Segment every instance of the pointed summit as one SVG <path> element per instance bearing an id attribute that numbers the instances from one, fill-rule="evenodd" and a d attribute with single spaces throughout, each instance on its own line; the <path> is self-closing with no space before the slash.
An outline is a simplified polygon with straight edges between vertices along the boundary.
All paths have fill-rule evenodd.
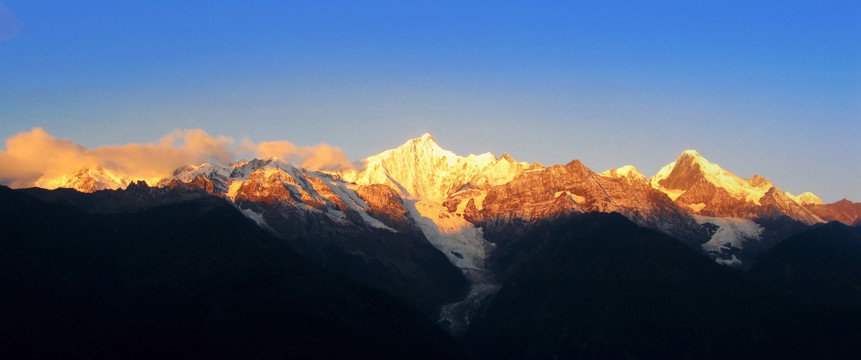
<path id="1" fill-rule="evenodd" d="M 430 133 L 425 133 L 417 138 L 410 139 L 397 148 L 385 151 L 379 154 L 365 159 L 369 162 L 375 159 L 383 157 L 400 156 L 405 156 L 412 159 L 422 159 L 426 160 L 433 159 L 435 160 L 445 158 L 450 162 L 455 161 L 459 156 L 448 150 L 442 148 L 435 140 Z"/>
<path id="2" fill-rule="evenodd" d="M 397 152 L 407 152 L 415 154 L 417 157 L 419 153 L 423 153 L 434 154 L 431 156 L 436 156 L 452 158 L 457 157 L 453 152 L 444 149 L 437 143 L 432 135 L 428 133 L 425 133 L 419 137 L 408 140 L 397 148 L 385 151 L 379 154 L 368 158 L 367 160 L 381 156 L 388 153 Z"/>
<path id="3" fill-rule="evenodd" d="M 665 166 L 651 180 L 653 187 L 665 192 L 674 200 L 692 188 L 699 183 L 707 183 L 724 190 L 733 198 L 758 205 L 760 205 L 760 200 L 774 185 L 767 179 L 758 175 L 753 176 L 749 179 L 744 179 L 714 163 L 710 162 L 696 150 L 685 150 L 676 161 Z"/>
<path id="4" fill-rule="evenodd" d="M 499 160 L 504 160 L 511 163 L 515 163 L 517 161 L 511 157 L 507 152 L 505 152 L 500 156 Z"/>
<path id="5" fill-rule="evenodd" d="M 797 196 L 794 195 L 788 192 L 785 192 L 785 195 L 800 205 L 820 205 L 824 204 L 823 200 L 811 192 L 805 192 Z"/>
<path id="6" fill-rule="evenodd" d="M 700 157 L 702 156 L 697 150 L 689 149 L 682 152 L 681 156 Z"/>
<path id="7" fill-rule="evenodd" d="M 818 205 L 824 204 L 824 201 L 820 198 L 811 192 L 804 192 L 798 196 L 799 201 L 801 205 L 815 205 L 820 204 Z"/>
<path id="8" fill-rule="evenodd" d="M 406 146 L 430 148 L 437 148 L 442 149 L 438 144 L 434 138 L 430 133 L 424 133 L 419 137 L 410 139 L 403 144 L 400 148 Z"/>
<path id="9" fill-rule="evenodd" d="M 696 150 L 686 150 L 680 154 L 676 161 L 664 167 L 655 177 L 658 184 L 667 189 L 672 190 L 685 190 L 693 186 L 696 182 L 705 177 L 705 172 L 719 172 L 723 170 L 718 166 L 711 163 Z"/>
<path id="10" fill-rule="evenodd" d="M 398 147 L 367 158 L 363 161 L 365 165 L 364 169 L 354 174 L 344 174 L 345 179 L 364 185 L 373 184 L 387 184 L 398 190 L 404 197 L 416 199 L 427 199 L 441 202 L 459 188 L 496 163 L 496 157 L 489 153 L 464 157 L 458 155 L 439 146 L 430 134 L 425 133 L 421 137 L 409 140 Z"/>

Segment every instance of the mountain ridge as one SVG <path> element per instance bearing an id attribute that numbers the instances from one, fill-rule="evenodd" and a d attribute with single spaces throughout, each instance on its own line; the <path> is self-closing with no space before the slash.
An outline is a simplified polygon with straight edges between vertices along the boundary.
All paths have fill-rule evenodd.
<path id="1" fill-rule="evenodd" d="M 760 349 L 792 343 L 794 338 L 816 330 L 796 332 L 809 322 L 786 322 L 792 332 L 775 331 L 770 325 L 783 310 L 764 317 L 748 312 L 755 320 L 741 320 L 746 333 L 736 335 L 732 320 L 724 320 L 738 300 L 767 310 L 768 297 L 782 301 L 796 296 L 759 288 L 757 295 L 730 295 L 699 282 L 684 269 L 691 266 L 731 291 L 733 282 L 755 289 L 742 275 L 785 240 L 835 219 L 858 224 L 861 205 L 847 200 L 823 205 L 814 194 L 791 195 L 758 174 L 745 180 L 689 149 L 650 179 L 631 164 L 597 173 L 578 159 L 552 167 L 518 161 L 506 153 L 461 156 L 440 147 L 429 133 L 365 160 L 366 167 L 350 171 L 314 171 L 275 157 L 227 163 L 205 163 L 180 167 L 151 187 L 144 181 L 130 181 L 124 190 L 99 190 L 97 180 L 105 171 L 82 169 L 79 184 L 87 184 L 86 193 L 70 189 L 47 190 L 38 188 L 15 190 L 59 209 L 70 208 L 82 216 L 100 219 L 125 219 L 156 233 L 161 223 L 200 225 L 200 211 L 165 211 L 181 203 L 220 202 L 223 214 L 229 213 L 282 247 L 289 248 L 309 264 L 405 303 L 454 336 L 481 341 L 479 357 L 490 354 L 518 357 L 534 354 L 575 354 L 586 346 L 592 355 L 666 353 L 683 348 L 693 359 L 709 353 L 715 335 L 724 343 L 714 345 L 729 353 L 748 346 Z M 707 299 L 725 315 L 704 317 L 723 329 L 712 331 L 687 322 L 687 315 L 659 325 L 664 334 L 686 334 L 694 328 L 694 346 L 626 332 L 622 316 L 608 323 L 614 334 L 606 338 L 602 328 L 578 327 L 576 319 L 602 312 L 601 295 L 620 303 L 656 292 L 633 278 L 639 277 L 668 292 L 693 299 Z M 642 311 L 652 307 L 662 314 L 640 316 L 648 322 L 661 322 L 680 308 L 702 312 L 680 300 L 667 307 L 656 294 Z M 553 343 L 528 336 L 526 353 L 505 352 L 506 336 L 533 333 L 546 333 Z M 837 320 L 809 321 L 837 336 L 848 320 Z M 602 293 L 582 297 L 567 277 Z M 493 325 L 510 318 L 524 325 L 523 332 Z M 656 274 L 669 274 L 688 282 L 681 290 Z M 579 315 L 568 307 L 567 299 L 592 306 Z M 562 323 L 537 319 L 528 309 L 539 309 L 545 318 L 561 316 Z M 209 232 L 203 231 L 192 240 L 205 248 Z M 817 349 L 824 339 L 816 337 L 802 345 Z M 576 327 L 576 341 L 568 341 L 564 333 Z M 827 262 L 836 255 L 828 252 L 813 257 Z M 625 345 L 618 354 L 607 342 Z M 834 343 L 845 345 L 851 342 L 839 337 Z M 618 285 L 600 284 L 603 277 Z M 219 223 L 213 218 L 206 218 L 206 224 Z M 651 271 L 646 276 L 637 267 Z M 637 307 L 630 303 L 618 309 Z"/>
<path id="2" fill-rule="evenodd" d="M 746 267 L 757 255 L 797 229 L 793 222 L 809 225 L 835 220 L 850 224 L 861 223 L 861 204 L 841 202 L 824 205 L 812 192 L 796 196 L 777 187 L 769 180 L 759 175 L 744 179 L 708 160 L 696 150 L 687 150 L 649 179 L 631 164 L 597 173 L 576 159 L 564 165 L 546 166 L 517 161 L 506 153 L 498 157 L 490 153 L 462 156 L 441 147 L 431 135 L 426 133 L 399 146 L 364 159 L 364 167 L 345 171 L 311 171 L 276 158 L 244 160 L 227 164 L 209 163 L 182 166 L 158 182 L 155 187 L 193 187 L 229 199 L 242 209 L 245 214 L 264 226 L 269 223 L 305 221 L 306 213 L 346 226 L 360 226 L 395 232 L 421 232 L 455 264 L 482 264 L 489 246 L 480 235 L 483 229 L 506 222 L 528 222 L 584 212 L 618 212 L 640 225 L 675 237 L 709 254 L 719 263 Z M 90 181 L 93 171 L 79 171 L 80 180 L 68 184 L 88 184 L 78 190 L 91 192 L 104 182 Z M 385 194 L 373 186 L 385 186 L 393 192 Z M 469 260 L 461 258 L 467 254 L 478 257 Z"/>

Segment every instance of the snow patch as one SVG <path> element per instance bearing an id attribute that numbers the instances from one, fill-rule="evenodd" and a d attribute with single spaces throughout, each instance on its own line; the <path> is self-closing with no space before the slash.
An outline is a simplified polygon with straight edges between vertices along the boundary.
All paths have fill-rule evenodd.
<path id="1" fill-rule="evenodd" d="M 685 190 L 675 190 L 667 189 L 660 185 L 660 181 L 667 179 L 672 172 L 677 162 L 672 162 L 659 170 L 658 173 L 649 180 L 650 185 L 654 188 L 666 194 L 670 199 L 674 201 L 687 191 Z"/>
<path id="2" fill-rule="evenodd" d="M 734 248 L 742 249 L 747 242 L 761 239 L 761 235 L 764 229 L 760 225 L 749 219 L 737 218 L 730 218 L 710 217 L 697 215 L 693 215 L 695 220 L 701 225 L 708 223 L 718 227 L 708 242 L 702 244 L 702 248 L 707 252 L 714 255 L 719 255 L 725 250 L 730 250 Z M 730 260 L 719 259 L 715 261 L 720 263 L 730 263 L 734 265 L 742 264 L 734 255 Z"/>
<path id="3" fill-rule="evenodd" d="M 411 216 L 433 246 L 443 252 L 452 264 L 461 269 L 482 269 L 489 253 L 493 249 L 493 244 L 488 242 L 484 239 L 482 230 L 460 217 L 450 213 L 440 204 L 423 200 L 404 200 L 404 204 Z"/>
<path id="4" fill-rule="evenodd" d="M 629 183 L 632 181 L 647 181 L 646 177 L 633 165 L 626 165 L 615 169 L 611 169 L 603 172 L 599 174 L 600 176 L 607 177 L 625 179 L 629 181 Z"/>
<path id="5" fill-rule="evenodd" d="M 230 183 L 227 194 L 226 195 L 231 201 L 235 201 L 235 198 L 239 190 L 243 183 L 242 181 L 234 181 Z"/>
<path id="6" fill-rule="evenodd" d="M 469 291 L 467 295 L 463 300 L 451 303 L 443 306 L 440 312 L 440 317 L 438 322 L 452 334 L 456 336 L 464 333 L 467 329 L 475 313 L 486 298 L 498 291 L 501 287 L 491 272 L 474 270 L 476 271 L 464 271 L 464 275 L 471 283 Z"/>
<path id="7" fill-rule="evenodd" d="M 483 202 L 488 194 L 485 192 L 480 195 L 473 198 L 474 200 L 474 204 L 477 210 L 479 210 L 479 211 L 483 209 Z"/>
<path id="8" fill-rule="evenodd" d="M 586 198 L 582 196 L 575 194 L 572 193 L 568 191 L 559 191 L 554 194 L 554 198 L 558 198 L 559 196 L 564 194 L 565 196 L 579 204 L 585 202 Z"/>
<path id="9" fill-rule="evenodd" d="M 722 265 L 735 267 L 740 265 L 743 263 L 734 255 L 732 255 L 730 259 L 724 259 L 718 258 L 714 261 Z"/>
<path id="10" fill-rule="evenodd" d="M 698 213 L 707 205 L 704 203 L 697 203 L 695 204 L 690 204 L 689 207 L 694 213 Z"/>
<path id="11" fill-rule="evenodd" d="M 264 228 L 269 228 L 268 224 L 265 221 L 262 214 L 257 213 L 250 209 L 243 209 L 237 207 L 243 215 L 250 219 L 256 223 L 260 226 Z"/>
<path id="12" fill-rule="evenodd" d="M 355 211 L 360 215 L 364 222 L 372 227 L 397 232 L 395 230 L 372 217 L 366 212 L 369 206 L 353 189 L 347 188 L 343 182 L 334 180 L 327 176 L 312 172 L 306 172 L 307 176 L 315 178 L 319 180 L 335 194 L 345 206 Z M 331 211 L 338 212 L 343 216 L 346 221 L 346 215 L 341 212 L 336 210 Z"/>
<path id="13" fill-rule="evenodd" d="M 468 204 L 470 198 L 467 198 L 460 201 L 457 206 L 455 212 L 457 214 L 463 215 L 465 212 L 466 207 Z"/>
<path id="14" fill-rule="evenodd" d="M 439 323 L 451 333 L 457 335 L 462 334 L 466 329 L 475 312 L 486 298 L 499 290 L 500 286 L 491 270 L 483 268 L 487 258 L 494 245 L 484 239 L 482 230 L 476 227 L 456 214 L 451 214 L 441 204 L 425 200 L 404 200 L 404 205 L 430 243 L 444 254 L 450 262 L 460 269 L 471 284 L 470 289 L 466 297 L 462 300 L 443 306 L 440 312 Z"/>
<path id="15" fill-rule="evenodd" d="M 653 187 L 660 188 L 664 188 L 658 184 L 661 180 L 667 179 L 672 172 L 676 164 L 675 161 L 666 165 L 659 170 L 657 174 L 652 177 L 651 182 Z"/>

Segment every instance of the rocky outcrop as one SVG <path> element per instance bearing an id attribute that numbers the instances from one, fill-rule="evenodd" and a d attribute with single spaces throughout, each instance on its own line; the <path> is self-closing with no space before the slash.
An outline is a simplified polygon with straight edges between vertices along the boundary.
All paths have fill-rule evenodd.
<path id="1" fill-rule="evenodd" d="M 845 224 L 858 226 L 861 225 L 861 203 L 854 203 L 845 199 L 829 204 L 809 204 L 804 207 L 825 221 L 839 221 Z"/>
<path id="2" fill-rule="evenodd" d="M 412 232 L 416 231 L 415 225 L 407 210 L 403 205 L 402 200 L 394 190 L 384 185 L 377 184 L 373 185 L 363 185 L 356 188 L 357 195 L 368 204 L 368 208 L 367 213 L 384 224 L 396 230 L 404 232 Z"/>

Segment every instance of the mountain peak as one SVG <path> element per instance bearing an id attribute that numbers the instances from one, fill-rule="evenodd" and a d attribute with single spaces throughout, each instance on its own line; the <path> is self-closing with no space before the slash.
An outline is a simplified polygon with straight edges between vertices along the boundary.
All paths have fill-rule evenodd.
<path id="1" fill-rule="evenodd" d="M 403 144 L 397 148 L 385 151 L 377 156 L 387 153 L 400 150 L 400 151 L 413 153 L 426 152 L 435 153 L 444 156 L 456 156 L 451 152 L 444 149 L 437 143 L 432 135 L 428 133 L 425 133 L 419 137 L 408 140 Z"/>
<path id="2" fill-rule="evenodd" d="M 683 156 L 688 155 L 686 156 L 697 157 L 702 157 L 702 156 L 697 150 L 689 149 L 684 151 L 683 151 L 681 155 Z"/>
<path id="3" fill-rule="evenodd" d="M 696 150 L 690 149 L 682 152 L 679 156 L 676 162 L 677 166 L 692 167 L 698 165 L 704 171 L 710 171 L 705 168 L 710 168 L 711 171 L 716 171 L 719 166 L 712 163 Z"/>
<path id="4" fill-rule="evenodd" d="M 651 180 L 653 186 L 666 193 L 674 200 L 679 196 L 690 189 L 699 182 L 704 181 L 725 190 L 734 198 L 760 205 L 759 200 L 774 186 L 769 180 L 759 175 L 755 175 L 748 179 L 743 179 L 718 165 L 709 161 L 695 150 L 686 150 L 679 156 L 678 160 L 662 168 Z"/>
<path id="5" fill-rule="evenodd" d="M 414 141 L 419 142 L 429 142 L 436 143 L 434 137 L 429 133 L 423 133 L 419 138 L 413 139 Z"/>
<path id="6" fill-rule="evenodd" d="M 476 181 L 483 184 L 497 184 L 509 181 L 528 165 L 514 161 L 510 156 L 504 155 L 505 161 L 501 161 L 489 152 L 477 155 L 460 156 L 439 146 L 428 132 L 420 137 L 409 140 L 400 146 L 369 157 L 363 160 L 364 168 L 356 173 L 342 175 L 345 179 L 362 185 L 377 184 L 388 184 L 399 191 L 404 197 L 416 199 L 426 199 L 441 202 L 463 185 L 472 183 L 477 177 L 482 179 Z"/>
<path id="7" fill-rule="evenodd" d="M 654 178 L 655 182 L 665 189 L 672 190 L 685 190 L 691 187 L 708 173 L 717 173 L 721 171 L 720 167 L 711 163 L 707 160 L 696 150 L 684 150 L 676 161 L 664 167 Z"/>
<path id="8" fill-rule="evenodd" d="M 647 181 L 646 177 L 633 165 L 626 165 L 621 167 L 604 171 L 599 175 L 609 177 L 626 179 L 630 181 L 632 180 L 643 181 L 643 182 Z"/>
<path id="9" fill-rule="evenodd" d="M 800 205 L 820 205 L 824 204 L 823 200 L 811 192 L 805 192 L 796 196 L 788 192 L 784 193 L 791 199 Z"/>
<path id="10" fill-rule="evenodd" d="M 363 160 L 365 168 L 357 173 L 345 175 L 345 179 L 361 184 L 389 184 L 400 191 L 403 196 L 413 198 L 424 198 L 443 199 L 450 193 L 456 182 L 450 177 L 456 177 L 461 169 L 474 166 L 467 166 L 466 163 L 477 160 L 476 156 L 464 158 L 440 147 L 429 133 L 425 133 L 421 137 L 409 140 L 400 146 L 369 157 Z"/>
<path id="11" fill-rule="evenodd" d="M 499 160 L 504 160 L 511 163 L 515 163 L 517 161 L 511 157 L 507 152 L 505 152 L 500 156 Z"/>
<path id="12" fill-rule="evenodd" d="M 35 184 L 36 186 L 49 189 L 61 188 L 70 188 L 82 192 L 93 192 L 98 190 L 111 189 L 118 189 L 125 188 L 132 180 L 103 168 L 99 165 L 92 168 L 85 167 L 78 170 L 71 174 L 62 175 L 52 179 L 48 179 L 40 178 Z"/>

